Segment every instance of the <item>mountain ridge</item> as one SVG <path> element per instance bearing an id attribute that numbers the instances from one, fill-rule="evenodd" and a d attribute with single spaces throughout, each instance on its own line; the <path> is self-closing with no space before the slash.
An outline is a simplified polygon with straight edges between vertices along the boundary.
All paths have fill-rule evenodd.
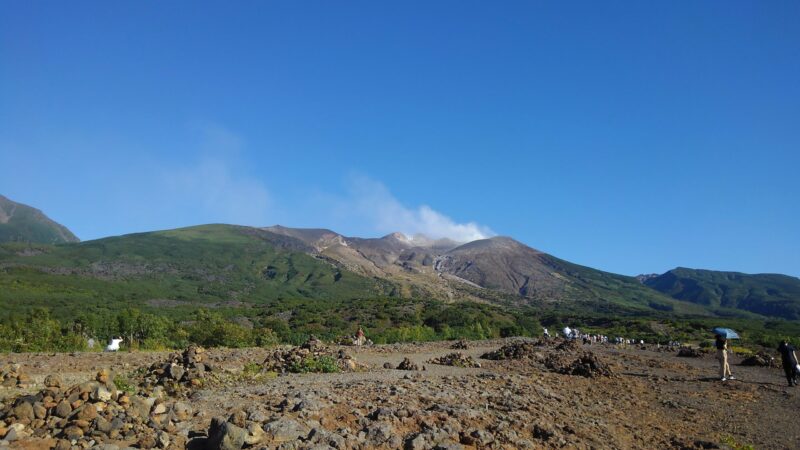
<path id="1" fill-rule="evenodd" d="M 707 306 L 716 307 L 735 308 L 766 315 L 775 315 L 794 320 L 800 319 L 800 279 L 789 275 L 777 274 L 749 274 L 738 272 L 677 267 L 658 276 L 646 279 L 643 283 L 649 287 L 677 299 Z"/>
<path id="2" fill-rule="evenodd" d="M 14 201 L 0 194 L 0 242 L 24 242 L 54 244 L 58 243 L 79 242 L 78 238 L 66 227 L 52 220 L 40 210 L 25 204 Z"/>
<path id="3" fill-rule="evenodd" d="M 795 290 L 793 277 L 776 275 L 756 275 L 677 268 L 666 273 L 631 277 L 610 273 L 565 261 L 506 236 L 498 236 L 466 242 L 430 238 L 421 234 L 410 236 L 397 232 L 374 238 L 350 237 L 326 228 L 295 228 L 278 225 L 261 227 L 221 224 L 211 224 L 183 228 L 125 235 L 72 244 L 64 249 L 43 247 L 32 252 L 0 247 L 0 268 L 16 271 L 26 267 L 47 274 L 72 274 L 90 279 L 118 280 L 126 277 L 139 278 L 179 275 L 184 279 L 199 281 L 196 289 L 205 292 L 210 288 L 202 284 L 225 284 L 231 277 L 219 261 L 228 261 L 227 267 L 238 267 L 235 277 L 245 283 L 214 287 L 221 293 L 212 295 L 221 301 L 228 297 L 249 298 L 253 290 L 267 294 L 267 299 L 286 295 L 310 299 L 337 296 L 350 291 L 360 296 L 385 295 L 400 298 L 431 298 L 446 301 L 468 300 L 521 306 L 535 304 L 557 308 L 582 308 L 589 304 L 599 311 L 654 311 L 705 316 L 720 314 L 778 316 L 800 319 L 800 286 Z M 15 208 L 0 208 L 0 220 L 9 224 L 18 213 Z M 750 285 L 750 294 L 737 294 L 736 281 Z M 185 257 L 190 254 L 203 255 L 201 265 Z M 761 293 L 758 283 L 771 283 L 777 285 Z M 240 258 L 250 258 L 251 266 L 243 266 Z M 22 205 L 45 218 L 41 211 Z"/>

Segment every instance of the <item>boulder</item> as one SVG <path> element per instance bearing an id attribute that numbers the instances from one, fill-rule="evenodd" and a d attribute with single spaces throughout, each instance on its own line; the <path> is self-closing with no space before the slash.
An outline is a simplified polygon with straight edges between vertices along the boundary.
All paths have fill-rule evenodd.
<path id="1" fill-rule="evenodd" d="M 310 428 L 292 419 L 284 417 L 282 417 L 274 421 L 268 423 L 264 426 L 264 430 L 274 443 L 281 443 L 307 437 L 309 433 Z"/>
<path id="2" fill-rule="evenodd" d="M 208 434 L 208 448 L 211 450 L 240 450 L 245 444 L 248 432 L 226 421 L 225 418 L 216 417 L 212 419 Z"/>
<path id="3" fill-rule="evenodd" d="M 35 416 L 32 404 L 27 402 L 19 402 L 11 411 L 11 415 L 15 417 L 19 420 L 26 420 L 31 421 L 35 419 Z"/>
<path id="4" fill-rule="evenodd" d="M 193 413 L 192 407 L 188 404 L 180 401 L 176 401 L 172 406 L 172 415 L 174 420 L 179 421 L 185 421 L 191 418 Z"/>
<path id="5" fill-rule="evenodd" d="M 55 409 L 55 414 L 57 417 L 64 418 L 68 417 L 72 413 L 72 408 L 69 402 L 65 400 L 61 400 L 57 405 Z"/>
<path id="6" fill-rule="evenodd" d="M 62 382 L 60 377 L 56 375 L 51 374 L 46 377 L 44 381 L 44 386 L 49 387 L 59 388 L 62 386 Z"/>

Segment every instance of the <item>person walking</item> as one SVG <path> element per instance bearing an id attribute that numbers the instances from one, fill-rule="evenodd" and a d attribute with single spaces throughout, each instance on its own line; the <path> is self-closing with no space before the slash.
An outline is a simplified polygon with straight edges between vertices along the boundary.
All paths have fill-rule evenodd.
<path id="1" fill-rule="evenodd" d="M 717 350 L 717 356 L 720 366 L 720 375 L 721 381 L 734 380 L 736 379 L 731 373 L 728 361 L 728 346 L 727 339 L 721 334 L 716 335 L 715 346 Z"/>
<path id="2" fill-rule="evenodd" d="M 798 384 L 797 379 L 798 371 L 797 367 L 798 363 L 795 351 L 795 347 L 788 343 L 789 342 L 785 339 L 781 341 L 781 342 L 777 350 L 781 355 L 783 368 L 786 376 L 789 388 Z"/>
<path id="3" fill-rule="evenodd" d="M 362 327 L 360 326 L 359 326 L 356 334 L 355 345 L 360 346 L 364 345 L 366 341 L 365 334 Z"/>

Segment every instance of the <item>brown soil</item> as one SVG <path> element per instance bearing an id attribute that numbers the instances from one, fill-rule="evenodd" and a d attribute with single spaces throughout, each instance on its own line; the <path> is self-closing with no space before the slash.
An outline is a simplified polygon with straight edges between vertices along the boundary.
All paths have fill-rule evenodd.
<path id="1" fill-rule="evenodd" d="M 795 423 L 800 404 L 800 388 L 788 388 L 780 368 L 738 365 L 740 358 L 731 357 L 735 381 L 722 382 L 717 379 L 717 362 L 712 355 L 680 359 L 674 352 L 619 348 L 612 345 L 564 346 L 557 351 L 555 341 L 525 349 L 544 356 L 519 359 L 489 360 L 477 358 L 511 342 L 499 341 L 471 342 L 464 355 L 481 362 L 481 369 L 425 363 L 451 353 L 450 342 L 349 348 L 354 359 L 369 368 L 361 371 L 330 374 L 280 375 L 242 372 L 245 365 L 260 364 L 273 352 L 267 349 L 207 349 L 206 361 L 215 367 L 212 377 L 183 401 L 190 405 L 194 415 L 174 429 L 168 448 L 200 448 L 214 416 L 245 427 L 254 425 L 269 431 L 256 448 L 278 448 L 278 425 L 293 424 L 301 436 L 281 448 L 385 448 L 588 448 L 648 449 L 657 448 L 725 448 L 721 443 L 751 444 L 757 448 L 800 448 L 800 432 Z M 0 366 L 16 362 L 31 381 L 28 387 L 0 388 L 0 411 L 20 395 L 41 391 L 46 375 L 57 374 L 65 387 L 92 380 L 98 370 L 107 369 L 132 381 L 147 368 L 169 358 L 169 353 L 115 353 L 33 354 L 0 354 Z M 611 376 L 589 377 L 558 373 L 547 366 L 547 355 L 556 354 L 569 363 L 588 353 L 608 367 Z M 46 448 L 55 445 L 56 439 L 26 437 L 9 444 L 19 448 Z M 414 371 L 383 369 L 384 362 L 395 364 L 405 358 L 427 370 Z M 112 442 L 121 448 L 138 442 Z M 0 425 L 6 429 L 13 420 L 7 417 Z"/>

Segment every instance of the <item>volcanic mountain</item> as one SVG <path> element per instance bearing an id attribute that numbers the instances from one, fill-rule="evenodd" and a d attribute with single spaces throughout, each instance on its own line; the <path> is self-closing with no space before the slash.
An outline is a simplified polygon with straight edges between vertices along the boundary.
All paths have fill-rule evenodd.
<path id="1" fill-rule="evenodd" d="M 0 194 L 0 242 L 25 242 L 53 244 L 71 242 L 78 242 L 79 240 L 70 230 L 52 220 L 39 210 L 24 204 L 15 202 Z"/>
<path id="2" fill-rule="evenodd" d="M 796 292 L 777 282 L 766 289 L 769 298 L 752 294 L 706 301 L 704 295 L 695 295 L 688 281 L 671 282 L 675 274 L 647 279 L 643 284 L 636 278 L 605 272 L 566 261 L 507 237 L 494 237 L 465 243 L 394 233 L 378 238 L 348 237 L 331 230 L 291 228 L 278 225 L 262 228 L 217 224 L 133 234 L 77 243 L 36 246 L 34 253 L 13 244 L 0 244 L 0 302 L 18 302 L 18 307 L 51 306 L 56 303 L 72 310 L 93 305 L 147 305 L 185 308 L 208 307 L 254 308 L 258 305 L 286 305 L 317 300 L 351 303 L 358 299 L 409 299 L 444 302 L 465 301 L 499 304 L 516 308 L 533 307 L 562 314 L 597 314 L 611 317 L 665 315 L 714 317 L 720 314 L 741 317 L 787 317 L 800 309 Z M 21 211 L 41 218 L 46 216 L 31 208 L 11 205 L 4 199 L 2 216 L 6 224 L 21 218 Z M 75 237 L 55 224 L 63 239 L 44 240 L 48 242 L 67 240 Z M 730 287 L 710 288 L 732 292 Z M 728 282 L 744 279 L 727 277 Z"/>
<path id="3" fill-rule="evenodd" d="M 343 236 L 330 230 L 289 228 L 274 225 L 263 230 L 300 239 L 309 246 L 314 248 L 317 255 L 356 273 L 388 280 L 396 284 L 400 295 L 428 295 L 434 297 L 502 300 L 510 303 L 598 302 L 624 308 L 674 310 L 701 312 L 701 308 L 671 299 L 641 285 L 635 278 L 612 274 L 573 264 L 532 248 L 509 237 L 496 237 L 464 243 L 459 243 L 446 239 L 435 240 L 420 235 L 409 237 L 401 233 L 394 233 L 378 238 L 360 238 Z"/>

